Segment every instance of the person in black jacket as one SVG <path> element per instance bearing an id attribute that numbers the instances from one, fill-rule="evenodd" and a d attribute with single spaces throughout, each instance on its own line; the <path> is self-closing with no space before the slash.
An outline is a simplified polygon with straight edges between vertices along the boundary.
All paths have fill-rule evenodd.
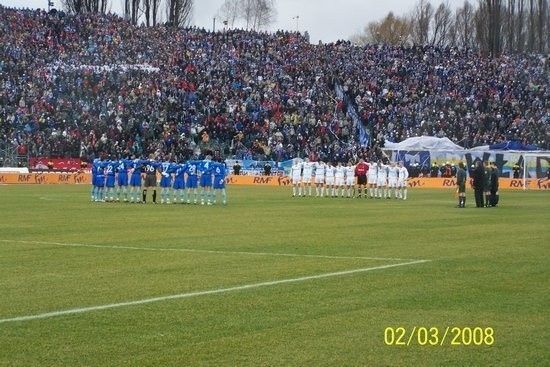
<path id="1" fill-rule="evenodd" d="M 484 169 L 480 161 L 475 161 L 475 167 L 473 173 L 473 187 L 475 196 L 476 206 L 479 208 L 484 206 L 483 198 L 484 182 Z"/>
<path id="2" fill-rule="evenodd" d="M 238 161 L 236 161 L 233 167 L 233 174 L 235 175 L 239 175 L 240 173 L 241 167 Z"/>
<path id="3" fill-rule="evenodd" d="M 499 196 L 498 192 L 499 184 L 498 179 L 499 181 L 499 171 L 497 166 L 495 162 L 492 162 L 491 179 L 491 205 L 496 207 L 499 201 Z"/>
<path id="4" fill-rule="evenodd" d="M 483 164 L 483 169 L 484 173 L 483 178 L 483 188 L 485 195 L 485 207 L 491 207 L 491 189 L 492 169 L 488 162 L 489 161 L 484 161 Z"/>

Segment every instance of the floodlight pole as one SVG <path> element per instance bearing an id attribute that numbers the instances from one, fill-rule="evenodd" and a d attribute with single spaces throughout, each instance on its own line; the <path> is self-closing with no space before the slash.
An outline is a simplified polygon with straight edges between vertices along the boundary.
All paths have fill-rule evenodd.
<path id="1" fill-rule="evenodd" d="M 298 15 L 297 15 L 291 19 L 295 19 L 296 21 L 296 30 L 299 34 L 299 20 L 300 16 Z"/>

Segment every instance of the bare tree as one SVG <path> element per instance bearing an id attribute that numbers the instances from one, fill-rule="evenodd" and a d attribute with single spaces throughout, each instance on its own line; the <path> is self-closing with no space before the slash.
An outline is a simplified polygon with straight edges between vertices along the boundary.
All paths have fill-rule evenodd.
<path id="1" fill-rule="evenodd" d="M 473 29 L 475 28 L 474 19 L 474 9 L 472 5 L 467 1 L 465 1 L 462 7 L 457 9 L 455 14 L 454 29 L 456 33 L 456 45 L 460 47 L 468 48 L 472 48 L 474 45 Z"/>
<path id="2" fill-rule="evenodd" d="M 155 26 L 159 20 L 158 17 L 159 9 L 161 4 L 161 0 L 143 0 L 145 20 L 147 26 Z"/>
<path id="3" fill-rule="evenodd" d="M 167 15 L 169 24 L 174 27 L 184 27 L 188 26 L 192 18 L 193 0 L 167 0 Z"/>
<path id="4" fill-rule="evenodd" d="M 80 14 L 81 13 L 106 13 L 109 8 L 110 10 L 109 0 L 62 0 L 61 2 L 62 6 L 67 12 Z"/>
<path id="5" fill-rule="evenodd" d="M 254 8 L 255 6 L 255 0 L 241 0 L 240 6 L 240 10 L 241 18 L 245 21 L 246 25 L 246 29 L 249 29 L 253 19 Z"/>
<path id="6" fill-rule="evenodd" d="M 218 11 L 218 15 L 224 19 L 224 21 L 227 21 L 231 29 L 235 26 L 235 22 L 240 16 L 241 0 L 225 0 L 221 7 Z"/>
<path id="7" fill-rule="evenodd" d="M 449 4 L 444 2 L 440 4 L 440 5 L 435 12 L 433 17 L 432 38 L 431 43 L 432 45 L 443 46 L 447 44 L 449 33 L 449 31 L 452 26 L 452 13 Z"/>
<path id="8" fill-rule="evenodd" d="M 376 22 L 370 22 L 365 28 L 363 36 L 358 40 L 363 43 L 371 43 L 397 45 L 402 45 L 409 42 L 411 34 L 412 28 L 410 20 L 403 17 L 399 17 L 390 12 L 382 21 Z"/>
<path id="9" fill-rule="evenodd" d="M 502 0 L 480 0 L 476 15 L 476 36 L 480 49 L 493 55 L 496 55 L 502 51 Z"/>
<path id="10" fill-rule="evenodd" d="M 233 28 L 236 20 L 243 20 L 246 29 L 260 30 L 271 24 L 275 21 L 277 13 L 275 6 L 275 0 L 226 0 L 218 11 L 218 14 L 224 18 Z"/>
<path id="11" fill-rule="evenodd" d="M 549 41 L 548 32 L 548 0 L 538 0 L 538 21 L 537 25 L 538 35 L 538 52 L 543 54 L 546 50 L 546 47 Z"/>
<path id="12" fill-rule="evenodd" d="M 412 26 L 412 30 L 413 42 L 416 44 L 428 44 L 430 31 L 430 27 L 434 11 L 433 7 L 428 0 L 419 0 L 412 13 L 411 18 L 413 21 Z"/>
<path id="13" fill-rule="evenodd" d="M 535 0 L 529 0 L 529 20 L 527 38 L 527 47 L 528 51 L 532 51 L 535 49 L 536 29 L 536 19 Z"/>
<path id="14" fill-rule="evenodd" d="M 253 16 L 253 29 L 259 30 L 263 29 L 274 22 L 277 14 L 275 7 L 274 0 L 255 0 L 255 4 Z"/>

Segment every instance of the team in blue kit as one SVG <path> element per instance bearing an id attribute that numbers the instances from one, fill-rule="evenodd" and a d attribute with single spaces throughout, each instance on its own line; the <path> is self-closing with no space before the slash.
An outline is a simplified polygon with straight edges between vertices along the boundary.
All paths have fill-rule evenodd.
<path id="1" fill-rule="evenodd" d="M 147 203 L 147 192 L 152 190 L 152 202 L 156 204 L 157 174 L 160 174 L 160 188 L 161 204 L 180 203 L 199 204 L 199 185 L 200 187 L 200 205 L 209 205 L 216 204 L 219 195 L 222 204 L 226 206 L 226 199 L 225 182 L 227 174 L 225 163 L 212 161 L 208 155 L 205 160 L 195 160 L 176 162 L 170 162 L 167 158 L 163 163 L 152 158 L 148 159 L 132 158 L 134 159 L 120 158 L 115 160 L 110 157 L 105 160 L 95 159 L 92 164 L 92 181 L 91 200 L 95 202 L 114 202 Z"/>

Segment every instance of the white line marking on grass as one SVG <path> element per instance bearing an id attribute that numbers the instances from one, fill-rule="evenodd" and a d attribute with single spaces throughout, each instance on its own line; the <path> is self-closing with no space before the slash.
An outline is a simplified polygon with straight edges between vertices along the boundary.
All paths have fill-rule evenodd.
<path id="1" fill-rule="evenodd" d="M 139 305 L 157 302 L 203 296 L 264 287 L 290 283 L 294 283 L 325 278 L 334 277 L 396 267 L 411 265 L 428 262 L 431 260 L 418 260 L 409 262 L 372 267 L 349 270 L 315 275 L 257 283 L 238 286 L 186 293 L 150 298 L 139 300 L 117 303 L 94 306 L 62 310 L 39 314 L 0 319 L 0 324 L 3 323 L 41 319 L 89 312 L 108 309 Z"/>
<path id="2" fill-rule="evenodd" d="M 200 253 L 223 254 L 248 255 L 265 256 L 298 257 L 320 258 L 335 259 L 349 259 L 387 261 L 415 261 L 420 259 L 391 258 L 375 257 L 345 256 L 317 255 L 309 254 L 272 253 L 268 252 L 227 251 L 221 250 L 190 249 L 182 248 L 153 248 L 143 247 L 123 246 L 101 245 L 87 244 L 50 242 L 38 241 L 12 240 L 2 239 L 0 242 L 11 243 L 36 244 L 43 245 L 50 245 L 70 247 L 101 248 L 110 249 L 133 250 L 149 251 L 170 252 L 191 252 Z"/>

